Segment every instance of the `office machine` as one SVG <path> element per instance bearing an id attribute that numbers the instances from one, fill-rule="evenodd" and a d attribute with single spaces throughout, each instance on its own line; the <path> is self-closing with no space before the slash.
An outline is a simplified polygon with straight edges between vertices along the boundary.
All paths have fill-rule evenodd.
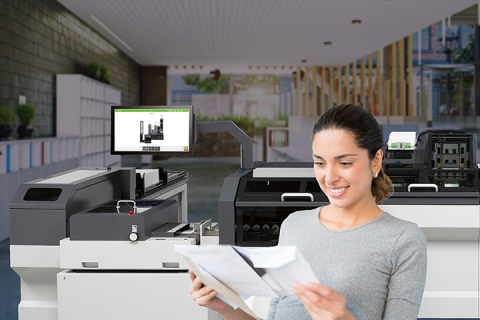
<path id="1" fill-rule="evenodd" d="M 428 261 L 427 282 L 419 318 L 448 318 L 479 319 L 479 255 L 480 219 L 478 167 L 475 162 L 476 135 L 447 131 L 443 132 L 430 132 L 419 135 L 413 132 L 393 132 L 386 146 L 383 167 L 392 180 L 395 190 L 391 197 L 380 204 L 381 209 L 399 218 L 415 222 L 426 235 L 428 246 Z M 219 201 L 220 243 L 252 247 L 277 245 L 278 231 L 284 219 L 293 211 L 309 209 L 328 204 L 328 199 L 319 187 L 314 175 L 313 163 L 290 162 L 274 163 L 255 162 L 253 169 L 233 173 L 225 178 Z"/>
<path id="2" fill-rule="evenodd" d="M 189 295 L 190 280 L 187 263 L 174 250 L 174 244 L 193 245 L 218 243 L 218 223 L 209 221 L 187 222 L 187 189 L 188 173 L 161 169 L 109 168 L 80 168 L 21 184 L 10 204 L 11 224 L 11 266 L 21 277 L 21 301 L 18 308 L 20 320 L 48 320 L 149 318 L 161 310 L 161 317 L 168 319 L 218 319 L 217 315 L 205 308 L 199 308 Z M 192 153 L 194 140 L 198 132 L 216 130 L 235 131 L 238 140 L 247 136 L 231 123 L 198 124 L 194 127 L 193 106 L 176 108 L 160 106 L 138 107 L 112 106 L 112 154 L 127 154 L 183 155 Z M 168 128 L 169 134 L 162 140 L 152 139 L 151 146 L 145 149 L 137 139 L 138 129 L 129 126 L 133 122 L 140 123 L 140 140 L 151 139 L 152 134 L 163 134 L 164 124 L 175 124 Z M 150 120 L 153 124 L 144 133 L 144 125 Z M 241 159 L 251 160 L 251 150 Z M 161 119 L 156 125 L 153 119 Z"/>
<path id="3" fill-rule="evenodd" d="M 90 319 L 147 317 L 163 305 L 166 310 L 162 314 L 171 319 L 208 318 L 208 309 L 198 308 L 189 295 L 188 290 L 190 283 L 187 264 L 173 249 L 173 244 L 196 245 L 202 243 L 218 243 L 218 225 L 210 221 L 199 223 L 186 223 L 186 184 L 188 177 L 172 173 L 167 183 L 160 181 L 157 188 L 138 194 L 136 168 L 80 168 L 22 184 L 17 191 L 10 205 L 11 217 L 11 267 L 21 276 L 21 301 L 19 305 L 19 320 L 36 319 Z M 169 308 L 177 302 L 181 308 Z M 136 307 L 124 310 L 120 305 Z M 108 315 L 103 314 L 108 309 Z"/>
<path id="4" fill-rule="evenodd" d="M 478 166 L 475 162 L 476 156 L 476 135 L 445 130 L 422 133 L 416 136 L 392 132 L 385 150 L 384 169 L 392 180 L 395 191 L 391 197 L 384 202 L 382 208 L 393 215 L 416 222 L 427 237 L 428 249 L 428 262 L 427 281 L 419 317 L 424 318 L 479 318 L 479 248 L 480 224 Z"/>

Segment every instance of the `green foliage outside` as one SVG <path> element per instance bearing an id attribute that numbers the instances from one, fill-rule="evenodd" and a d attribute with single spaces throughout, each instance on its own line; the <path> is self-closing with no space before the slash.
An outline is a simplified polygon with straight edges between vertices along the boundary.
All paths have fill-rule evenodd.
<path id="1" fill-rule="evenodd" d="M 254 127 L 254 120 L 247 117 L 248 116 L 240 115 L 235 115 L 231 116 L 223 115 L 217 117 L 213 117 L 201 115 L 197 115 L 197 121 L 201 122 L 202 121 L 231 121 L 235 123 L 242 131 L 246 132 L 252 130 Z"/>
<path id="2" fill-rule="evenodd" d="M 25 124 L 23 125 L 28 126 L 32 123 L 31 122 L 35 115 L 35 108 L 32 104 L 28 103 L 24 104 L 21 104 L 17 106 L 17 108 L 16 112 L 21 124 Z"/>
<path id="3" fill-rule="evenodd" d="M 475 38 L 473 33 L 469 35 L 469 43 L 463 48 L 454 48 L 452 54 L 452 59 L 454 63 L 458 63 L 473 64 L 474 62 L 474 51 L 475 43 L 474 45 Z"/>
<path id="4" fill-rule="evenodd" d="M 286 125 L 288 125 L 288 115 L 282 115 L 273 120 L 264 118 L 262 119 L 258 118 L 254 119 L 250 119 L 247 115 L 232 115 L 234 116 L 223 115 L 216 117 L 207 116 L 203 115 L 197 115 L 197 121 L 201 122 L 202 121 L 231 121 L 235 123 L 242 131 L 246 132 L 254 130 L 256 135 L 261 134 L 261 130 L 265 127 L 271 126 L 271 123 L 277 121 L 275 120 L 285 121 Z M 255 122 L 259 122 L 263 124 L 260 128 L 255 127 Z"/>
<path id="5" fill-rule="evenodd" d="M 181 77 L 184 83 L 188 85 L 195 86 L 200 92 L 207 93 L 228 94 L 229 92 L 228 87 L 229 89 L 229 75 L 221 75 L 218 80 L 214 80 L 212 77 L 208 77 L 201 79 L 199 75 L 195 74 L 196 75 L 185 75 Z"/>
<path id="6" fill-rule="evenodd" d="M 5 106 L 0 106 L 0 125 L 5 126 L 13 126 L 15 119 L 15 114 L 13 110 Z"/>
<path id="7" fill-rule="evenodd" d="M 230 75 L 221 75 L 218 80 L 214 80 L 213 77 L 208 77 L 201 79 L 200 74 L 187 74 L 182 76 L 182 79 L 185 84 L 196 87 L 201 92 L 205 93 L 228 94 L 229 92 L 229 87 Z M 279 77 L 276 75 L 234 75 L 233 94 L 236 94 L 240 91 L 245 91 L 251 88 L 262 88 L 266 89 L 271 88 L 279 81 Z"/>

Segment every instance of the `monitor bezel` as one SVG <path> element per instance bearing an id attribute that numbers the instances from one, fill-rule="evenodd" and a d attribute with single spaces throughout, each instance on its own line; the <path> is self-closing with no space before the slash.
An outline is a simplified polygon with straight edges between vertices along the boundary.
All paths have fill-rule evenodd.
<path id="1" fill-rule="evenodd" d="M 110 154 L 115 155 L 193 155 L 194 151 L 194 134 L 195 130 L 194 126 L 195 124 L 194 118 L 195 118 L 193 105 L 187 105 L 185 106 L 111 106 L 111 129 L 110 150 Z M 140 110 L 159 109 L 189 109 L 189 132 L 190 130 L 188 147 L 190 148 L 188 152 L 174 151 L 117 151 L 115 148 L 115 111 L 121 109 L 136 109 Z"/>

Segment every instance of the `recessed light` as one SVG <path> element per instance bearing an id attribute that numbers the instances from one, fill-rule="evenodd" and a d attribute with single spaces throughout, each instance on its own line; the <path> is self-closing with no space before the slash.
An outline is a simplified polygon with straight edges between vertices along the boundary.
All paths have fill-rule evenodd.
<path id="1" fill-rule="evenodd" d="M 361 20 L 357 19 L 356 20 L 352 20 L 351 23 L 355 25 L 361 24 L 363 22 Z"/>
<path id="2" fill-rule="evenodd" d="M 328 46 L 332 45 L 332 42 L 330 41 L 325 41 L 324 44 L 326 46 Z"/>
<path id="3" fill-rule="evenodd" d="M 306 63 L 308 61 L 306 59 L 302 59 L 301 62 L 302 63 Z"/>

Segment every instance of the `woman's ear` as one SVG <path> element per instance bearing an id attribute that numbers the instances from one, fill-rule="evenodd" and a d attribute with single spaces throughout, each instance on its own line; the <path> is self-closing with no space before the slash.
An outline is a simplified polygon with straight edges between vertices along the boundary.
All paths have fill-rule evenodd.
<path id="1" fill-rule="evenodd" d="M 382 164 L 383 154 L 383 150 L 381 149 L 379 149 L 376 153 L 372 163 L 372 170 L 373 172 L 377 172 L 380 171 Z"/>

